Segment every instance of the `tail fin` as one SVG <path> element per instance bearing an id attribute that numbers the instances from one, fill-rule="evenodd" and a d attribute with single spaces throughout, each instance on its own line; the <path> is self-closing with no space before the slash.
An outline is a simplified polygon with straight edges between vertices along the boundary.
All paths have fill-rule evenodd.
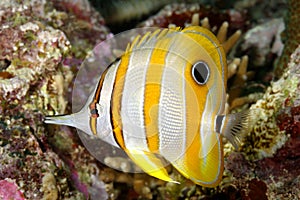
<path id="1" fill-rule="evenodd" d="M 47 116 L 44 118 L 44 122 L 48 124 L 50 124 L 65 125 L 75 127 L 75 121 L 74 114 L 70 114 L 72 115 L 61 115 L 51 116 Z"/>
<path id="2" fill-rule="evenodd" d="M 82 109 L 81 111 L 68 115 L 61 115 L 51 116 L 47 116 L 44 118 L 44 122 L 48 124 L 53 124 L 71 126 L 81 130 L 86 133 L 90 135 L 92 135 L 89 122 L 89 116 L 86 109 Z"/>

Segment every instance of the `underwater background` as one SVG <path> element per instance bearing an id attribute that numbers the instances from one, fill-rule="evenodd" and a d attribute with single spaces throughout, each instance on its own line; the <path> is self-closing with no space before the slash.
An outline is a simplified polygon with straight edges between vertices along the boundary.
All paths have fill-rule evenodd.
<path id="1" fill-rule="evenodd" d="M 300 199 L 300 25 L 300 2 L 296 0 L 272 0 L 268 1 L 256 0 L 200 0 L 196 1 L 154 0 L 150 1 L 126 0 L 103 1 L 91 0 L 0 0 L 0 200 L 43 199 L 47 200 L 64 199 L 129 199 L 181 199 L 245 199 L 249 200 L 278 199 Z M 198 25 L 205 26 L 217 34 L 224 21 L 229 23 L 225 35 L 230 47 L 227 52 L 229 76 L 228 83 L 228 111 L 237 112 L 249 109 L 260 109 L 254 114 L 255 122 L 253 128 L 245 137 L 239 151 L 235 150 L 230 143 L 224 140 L 225 169 L 221 183 L 215 189 L 198 186 L 187 180 L 170 166 L 167 171 L 182 184 L 167 183 L 142 173 L 124 173 L 106 166 L 125 167 L 132 167 L 126 158 L 106 159 L 106 165 L 96 160 L 86 149 L 78 136 L 76 129 L 64 126 L 47 125 L 42 122 L 45 115 L 72 113 L 72 93 L 75 79 L 81 64 L 97 44 L 123 31 L 138 27 L 168 27 Z M 104 155 L 109 155 L 112 150 L 103 146 L 98 149 Z M 108 58 L 112 50 L 105 53 Z M 86 75 L 86 82 L 92 78 Z M 116 51 L 113 47 L 106 47 Z M 233 36 L 240 31 L 237 37 Z"/>

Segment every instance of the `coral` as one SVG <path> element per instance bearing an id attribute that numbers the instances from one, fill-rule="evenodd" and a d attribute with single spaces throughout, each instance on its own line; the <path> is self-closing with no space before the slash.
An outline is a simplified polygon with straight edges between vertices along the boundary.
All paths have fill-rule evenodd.
<path id="1" fill-rule="evenodd" d="M 258 110 L 252 114 L 254 114 L 253 118 L 256 119 L 252 132 L 246 137 L 245 142 L 243 146 L 243 151 L 249 155 L 249 159 L 260 159 L 264 157 L 268 157 L 273 156 L 277 149 L 281 148 L 285 143 L 291 133 L 285 131 L 287 130 L 277 126 L 277 118 L 281 111 L 286 107 L 287 107 L 286 103 L 290 101 L 293 102 L 297 102 L 299 101 L 297 96 L 298 92 L 299 78 L 299 73 L 297 64 L 297 60 L 298 50 L 291 56 L 292 59 L 289 65 L 289 70 L 285 72 L 283 76 L 276 82 L 272 82 L 270 88 L 269 86 L 267 90 L 262 99 L 258 100 L 255 104 L 251 106 L 251 109 L 255 109 Z"/>
<path id="2" fill-rule="evenodd" d="M 1 179 L 10 178 L 14 180 L 24 192 L 24 196 L 29 199 L 42 199 L 43 193 L 39 190 L 43 172 L 56 172 L 60 170 L 59 163 L 59 158 L 54 154 L 48 151 L 44 152 L 49 147 L 44 143 L 46 139 L 45 130 L 42 126 L 42 111 L 52 107 L 58 110 L 64 111 L 66 103 L 59 88 L 55 87 L 57 77 L 61 76 L 66 78 L 67 82 L 58 85 L 63 88 L 67 85 L 70 80 L 70 69 L 60 66 L 61 71 L 56 71 L 63 56 L 70 48 L 70 44 L 64 33 L 31 18 L 33 14 L 30 10 L 32 5 L 36 9 L 41 9 L 44 5 L 37 2 L 27 2 L 27 4 L 17 6 L 17 4 L 12 3 L 17 12 L 12 14 L 10 6 L 3 8 L 3 15 L 8 18 L 1 18 L 1 49 L 0 60 L 6 61 L 6 65 L 1 69 L 0 74 L 7 74 L 0 77 L 1 109 L 0 115 L 1 123 L 0 136 L 1 144 L 1 160 L 0 175 Z M 67 183 L 58 183 L 56 187 L 61 187 Z M 60 180 L 67 177 L 64 175 L 58 178 Z M 58 161 L 55 165 L 52 160 Z M 19 18 L 14 18 L 17 14 Z"/>
<path id="3" fill-rule="evenodd" d="M 9 178 L 15 181 L 24 195 L 26 199 L 41 199 L 44 195 L 43 191 L 39 189 L 42 188 L 43 173 L 51 173 L 58 174 L 61 169 L 62 171 L 62 162 L 50 149 L 44 152 L 41 148 L 42 138 L 37 139 L 32 132 L 34 127 L 30 128 L 28 125 L 22 129 L 22 119 L 15 120 L 10 122 L 15 128 L 9 126 L 1 131 L 1 141 L 7 141 L 3 144 L 2 142 L 1 149 L 2 154 L 0 157 L 1 162 L 0 173 L 0 178 L 2 179 Z M 56 187 L 60 189 L 62 188 L 69 187 L 67 182 L 62 181 L 67 178 L 67 174 L 62 174 L 57 177 L 57 182 Z M 67 197 L 69 190 L 67 189 L 60 195 Z M 35 132 L 36 134 L 40 134 L 45 131 L 40 128 L 40 130 Z"/>
<path id="4" fill-rule="evenodd" d="M 242 91 L 245 86 L 249 76 L 249 72 L 247 72 L 248 64 L 248 56 L 243 56 L 241 60 L 241 61 L 236 64 L 235 63 L 235 59 L 230 63 L 228 65 L 228 71 L 231 72 L 230 76 L 234 76 L 231 86 L 228 91 L 229 97 L 228 101 L 230 105 L 231 109 L 236 106 L 233 104 L 233 100 L 236 100 L 241 95 Z"/>
<path id="5" fill-rule="evenodd" d="M 12 199 L 17 200 L 25 200 L 24 196 L 22 192 L 18 190 L 18 186 L 13 182 L 10 182 L 13 180 L 7 179 L 5 180 L 0 180 L 0 199 L 4 200 L 8 200 Z"/>
<path id="6" fill-rule="evenodd" d="M 62 11 L 58 11 L 53 7 L 52 2 L 29 0 L 24 1 L 0 1 L 0 8 L 0 88 L 0 180 L 11 180 L 18 186 L 17 190 L 22 192 L 24 199 L 82 199 L 90 196 L 107 197 L 103 184 L 99 177 L 87 179 L 100 169 L 88 159 L 94 159 L 86 152 L 86 156 L 73 162 L 68 162 L 71 155 L 75 157 L 83 154 L 78 145 L 78 138 L 66 131 L 71 141 L 70 143 L 62 142 L 58 148 L 54 145 L 58 143 L 43 124 L 43 115 L 66 112 L 69 108 L 65 97 L 71 89 L 71 82 L 74 77 L 74 73 L 81 62 L 73 62 L 82 59 L 90 49 L 74 48 L 68 37 L 79 40 L 80 37 L 86 37 L 85 32 L 95 34 L 102 33 L 102 38 L 105 38 L 108 29 L 101 24 L 99 15 L 86 19 L 88 26 L 77 26 L 80 20 L 76 20 L 76 16 Z M 101 36 L 84 41 L 91 48 L 95 42 L 101 41 Z M 65 31 L 66 26 L 75 27 L 72 20 L 77 22 L 76 29 L 69 30 L 67 37 Z M 68 149 L 69 154 L 60 157 L 62 149 Z M 64 62 L 66 58 L 72 62 Z"/>
<path id="7" fill-rule="evenodd" d="M 58 64 L 61 60 L 62 56 L 69 48 L 70 43 L 62 32 L 49 27 L 44 28 L 36 22 L 27 22 L 27 23 L 15 28 L 6 28 L 6 24 L 2 30 L 0 37 L 5 42 L 1 44 L 3 49 L 7 51 L 1 55 L 0 59 L 9 61 L 10 65 L 0 72 L 1 73 L 9 73 L 9 77 L 3 77 L 0 81 L 0 89 L 1 97 L 7 100 L 17 99 L 20 100 L 25 96 L 30 88 L 30 86 L 36 83 L 37 78 L 45 73 L 53 72 Z M 63 100 L 61 90 L 56 86 L 58 93 L 58 100 L 57 104 L 61 106 L 63 111 L 66 104 Z M 34 35 L 36 37 L 32 40 L 27 38 L 28 34 Z M 57 73 L 52 79 L 57 78 L 63 74 Z M 25 51 L 31 48 L 36 47 L 33 51 Z M 11 38 L 15 41 L 11 41 L 10 37 L 15 35 L 18 36 Z M 67 78 L 71 76 L 66 73 L 64 76 Z"/>
<path id="8" fill-rule="evenodd" d="M 43 193 L 43 200 L 54 200 L 58 199 L 58 190 L 56 186 L 56 181 L 54 175 L 51 173 L 46 173 L 42 179 L 42 187 L 41 189 Z"/>
<path id="9" fill-rule="evenodd" d="M 269 64 L 272 57 L 272 61 L 275 57 L 269 54 L 280 56 L 282 52 L 283 46 L 280 37 L 281 32 L 284 30 L 284 24 L 282 18 L 276 18 L 256 26 L 251 29 L 245 34 L 243 38 L 244 42 L 241 46 L 242 51 L 246 51 L 250 57 L 250 61 L 251 61 L 250 65 L 253 67 L 263 67 Z"/>
<path id="10" fill-rule="evenodd" d="M 281 18 L 277 19 L 277 18 L 265 22 L 254 27 L 246 32 L 242 39 L 242 43 L 240 47 L 242 52 L 249 56 L 249 65 L 252 71 L 247 71 L 246 72 L 247 68 L 240 67 L 236 73 L 234 80 L 232 82 L 232 86 L 229 91 L 229 103 L 231 109 L 248 105 L 255 102 L 260 99 L 266 87 L 269 83 L 272 76 L 273 78 L 272 71 L 271 73 L 272 68 L 267 66 L 272 65 L 276 57 L 281 55 L 283 45 L 280 39 L 280 34 L 284 27 L 283 21 Z M 249 83 L 249 78 L 261 84 L 247 84 L 247 80 Z M 246 90 L 253 90 L 254 87 L 258 90 L 253 93 L 247 94 Z"/>
<path id="11" fill-rule="evenodd" d="M 267 187 L 268 197 L 272 199 L 295 199 L 299 198 L 299 177 L 300 169 L 298 165 L 300 158 L 299 150 L 300 144 L 299 138 L 300 130 L 300 99 L 299 95 L 300 85 L 300 45 L 290 57 L 289 66 L 281 78 L 277 81 L 273 82 L 266 92 L 263 98 L 250 108 L 260 110 L 254 116 L 258 119 L 254 125 L 254 130 L 247 136 L 240 152 L 232 153 L 228 154 L 227 158 L 226 167 L 233 175 L 232 182 L 237 185 L 245 185 L 247 180 L 255 177 L 264 182 Z M 243 177 L 247 177 L 245 180 Z"/>
<path id="12" fill-rule="evenodd" d="M 290 56 L 294 51 L 296 49 L 300 42 L 300 35 L 299 26 L 295 25 L 300 23 L 299 19 L 300 19 L 299 15 L 300 11 L 300 2 L 296 0 L 288 0 L 288 9 L 287 16 L 285 20 L 285 24 L 286 28 L 282 37 L 283 37 L 284 43 L 284 48 L 281 56 L 276 64 L 276 67 L 274 71 L 277 78 L 281 76 L 281 75 L 285 70 L 288 66 L 287 64 L 288 64 Z"/>
<path id="13" fill-rule="evenodd" d="M 79 48 L 82 52 L 89 50 L 97 44 L 102 41 L 106 39 L 107 35 L 110 33 L 108 29 L 104 24 L 106 23 L 100 13 L 95 11 L 95 9 L 91 6 L 87 0 L 80 0 L 76 1 L 68 0 L 51 0 L 54 8 L 47 13 L 46 17 L 50 24 L 57 28 L 61 29 L 67 36 L 72 44 L 73 47 Z M 78 48 L 75 53 L 79 53 Z"/>
<path id="14" fill-rule="evenodd" d="M 247 18 L 243 12 L 239 12 L 234 10 L 230 10 L 220 11 L 216 9 L 211 7 L 207 7 L 201 4 L 193 3 L 195 4 L 187 4 L 183 3 L 181 4 L 171 4 L 166 6 L 159 12 L 145 21 L 140 24 L 139 23 L 139 27 L 145 27 L 154 26 L 163 27 L 167 28 L 171 23 L 177 26 L 183 27 L 191 23 L 193 15 L 202 20 L 205 18 L 209 19 L 212 30 L 215 31 L 216 27 L 220 27 L 223 22 L 226 21 L 230 24 L 228 33 L 231 34 L 237 30 L 244 30 L 248 27 L 245 22 Z"/>

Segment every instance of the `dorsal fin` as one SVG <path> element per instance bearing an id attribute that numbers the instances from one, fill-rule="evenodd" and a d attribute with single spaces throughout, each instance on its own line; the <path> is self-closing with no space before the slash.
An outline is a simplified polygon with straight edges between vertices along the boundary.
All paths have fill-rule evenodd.
<path id="1" fill-rule="evenodd" d="M 158 29 L 154 31 L 150 31 L 144 34 L 143 36 L 139 35 L 135 37 L 131 43 L 129 43 L 126 49 L 125 54 L 133 51 L 138 50 L 150 48 L 153 48 L 157 41 L 163 38 L 169 34 L 172 33 L 176 32 L 181 29 L 178 26 L 177 28 L 169 29 Z"/>

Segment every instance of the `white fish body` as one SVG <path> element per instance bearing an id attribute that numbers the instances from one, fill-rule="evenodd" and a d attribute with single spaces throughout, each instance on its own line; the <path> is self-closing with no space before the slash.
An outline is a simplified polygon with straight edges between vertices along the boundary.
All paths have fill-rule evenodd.
<path id="1" fill-rule="evenodd" d="M 45 122 L 50 123 L 67 125 L 75 127 L 90 135 L 95 135 L 112 145 L 123 149 L 131 159 L 147 173 L 162 180 L 173 181 L 165 169 L 161 157 L 168 161 L 183 175 L 199 185 L 210 187 L 216 186 L 220 182 L 223 172 L 223 147 L 220 135 L 225 135 L 236 147 L 238 140 L 236 135 L 248 129 L 248 115 L 244 113 L 225 115 L 227 69 L 225 54 L 220 44 L 212 33 L 202 27 L 189 27 L 182 30 L 176 29 L 166 29 L 149 32 L 142 37 L 137 37 L 118 60 L 111 64 L 102 75 L 97 86 L 84 107 L 80 112 L 65 116 L 53 117 L 47 117 Z"/>

